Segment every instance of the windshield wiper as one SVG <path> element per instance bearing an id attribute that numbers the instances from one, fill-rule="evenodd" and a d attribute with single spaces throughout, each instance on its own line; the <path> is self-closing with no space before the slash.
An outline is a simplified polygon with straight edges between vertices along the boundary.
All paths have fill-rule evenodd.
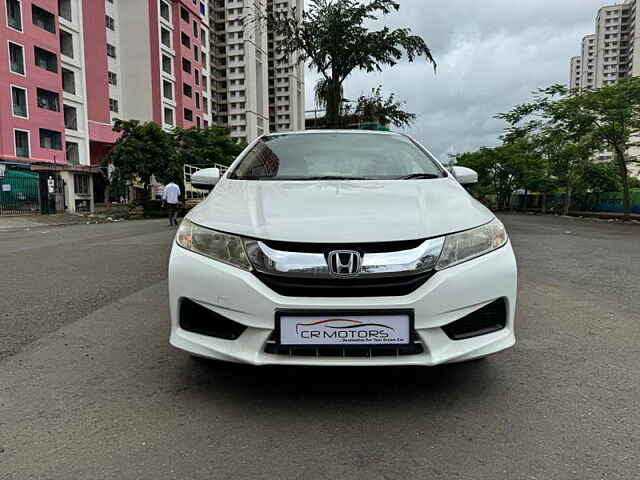
<path id="1" fill-rule="evenodd" d="M 429 173 L 414 173 L 405 176 L 399 177 L 398 180 L 402 180 L 421 179 L 433 179 L 440 178 L 440 175 Z"/>
<path id="2" fill-rule="evenodd" d="M 331 180 L 366 180 L 368 179 L 364 177 L 342 176 L 318 176 L 314 177 L 308 177 L 300 178 L 300 180 L 314 181 Z"/>

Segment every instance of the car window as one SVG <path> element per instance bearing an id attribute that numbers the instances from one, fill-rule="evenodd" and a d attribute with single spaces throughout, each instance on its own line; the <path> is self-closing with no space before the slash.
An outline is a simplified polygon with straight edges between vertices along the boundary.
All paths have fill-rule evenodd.
<path id="1" fill-rule="evenodd" d="M 286 180 L 359 179 L 398 179 L 413 175 L 425 175 L 429 178 L 446 176 L 429 154 L 420 148 L 405 136 L 372 134 L 346 133 L 312 133 L 268 136 L 262 137 L 254 147 L 249 151 L 230 175 L 230 179 L 263 180 Z"/>

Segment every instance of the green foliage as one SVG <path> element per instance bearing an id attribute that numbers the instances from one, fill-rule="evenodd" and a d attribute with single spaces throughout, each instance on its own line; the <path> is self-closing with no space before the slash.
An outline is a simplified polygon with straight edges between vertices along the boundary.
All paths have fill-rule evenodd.
<path id="1" fill-rule="evenodd" d="M 621 80 L 617 83 L 594 90 L 577 91 L 558 85 L 537 91 L 532 102 L 516 106 L 512 111 L 497 116 L 509 122 L 510 126 L 507 130 L 506 139 L 528 134 L 543 138 L 553 147 L 548 153 L 548 157 L 555 166 L 554 171 L 564 183 L 569 194 L 574 186 L 580 182 L 582 176 L 587 171 L 592 175 L 594 170 L 588 170 L 591 159 L 598 151 L 609 150 L 615 153 L 615 163 L 622 188 L 625 214 L 630 215 L 630 188 L 629 167 L 631 163 L 637 163 L 638 159 L 629 154 L 633 135 L 640 130 L 640 78 L 630 77 Z"/>
<path id="2" fill-rule="evenodd" d="M 217 127 L 211 127 L 206 129 L 199 129 L 195 128 L 185 129 L 175 129 L 173 135 L 176 151 L 176 163 L 182 166 L 189 164 L 203 167 L 209 167 L 216 163 L 226 165 L 230 165 L 243 149 L 243 145 L 239 144 L 229 137 L 224 129 Z"/>
<path id="3" fill-rule="evenodd" d="M 347 77 L 355 70 L 369 72 L 382 71 L 383 67 L 396 65 L 402 58 L 407 58 L 410 63 L 423 56 L 435 69 L 436 63 L 425 41 L 407 28 L 391 29 L 387 26 L 375 31 L 370 31 L 368 25 L 385 15 L 398 11 L 401 5 L 396 0 L 311 0 L 310 5 L 301 13 L 294 8 L 288 11 L 275 11 L 266 17 L 266 22 L 277 38 L 280 34 L 283 39 L 276 42 L 278 50 L 286 58 L 294 57 L 295 61 L 306 62 L 326 80 L 324 95 L 327 107 L 327 120 L 330 127 L 339 127 L 342 85 Z"/>
<path id="4" fill-rule="evenodd" d="M 116 181 L 130 181 L 138 177 L 145 187 L 146 198 L 149 196 L 149 186 L 153 175 L 173 169 L 172 163 L 175 150 L 171 135 L 166 132 L 158 125 L 152 122 L 142 123 L 136 120 L 125 121 L 117 119 L 114 126 L 114 131 L 121 134 L 119 139 L 105 159 L 105 163 L 112 163 L 115 168 L 114 173 Z"/>
<path id="5" fill-rule="evenodd" d="M 600 163 L 589 162 L 585 167 L 582 173 L 580 188 L 584 190 L 594 192 L 617 192 L 621 190 L 622 185 L 616 165 L 612 162 Z"/>
<path id="6" fill-rule="evenodd" d="M 399 128 L 410 126 L 416 120 L 416 115 L 402 110 L 405 102 L 399 102 L 395 100 L 395 95 L 391 94 L 387 99 L 383 98 L 381 91 L 382 87 L 374 88 L 369 96 L 360 96 L 354 106 L 347 105 L 344 112 L 348 123 L 376 123 L 385 127 L 392 125 Z"/>
<path id="7" fill-rule="evenodd" d="M 125 121 L 117 120 L 113 129 L 121 135 L 111 151 L 105 158 L 105 164 L 112 163 L 114 167 L 114 180 L 128 182 L 139 179 L 144 185 L 147 198 L 152 176 L 162 183 L 175 182 L 181 184 L 185 163 L 203 167 L 211 166 L 215 163 L 229 165 L 242 150 L 243 146 L 232 140 L 223 129 L 215 127 L 204 129 L 176 129 L 172 132 L 167 132 L 153 122 L 143 123 L 136 120 Z"/>

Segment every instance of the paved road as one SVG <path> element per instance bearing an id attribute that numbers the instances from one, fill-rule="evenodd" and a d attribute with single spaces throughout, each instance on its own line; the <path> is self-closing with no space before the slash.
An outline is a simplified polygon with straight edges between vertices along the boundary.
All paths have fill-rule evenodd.
<path id="1" fill-rule="evenodd" d="M 426 369 L 329 369 L 253 368 L 198 361 L 168 347 L 165 263 L 172 234 L 162 221 L 70 227 L 25 233 L 0 233 L 0 332 L 0 479 L 469 479 L 637 479 L 640 468 L 640 301 L 640 227 L 547 217 L 506 216 L 521 268 L 517 347 L 483 362 Z"/>

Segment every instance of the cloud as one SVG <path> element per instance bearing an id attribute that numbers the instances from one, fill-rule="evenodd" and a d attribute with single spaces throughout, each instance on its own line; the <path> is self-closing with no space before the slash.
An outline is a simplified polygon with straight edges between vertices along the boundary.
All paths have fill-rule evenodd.
<path id="1" fill-rule="evenodd" d="M 406 109 L 419 115 L 416 123 L 407 131 L 432 150 L 435 155 L 444 160 L 447 154 L 472 150 L 497 144 L 504 124 L 493 116 L 529 99 L 532 91 L 551 84 L 568 82 L 570 57 L 579 54 L 581 37 L 594 31 L 597 8 L 612 3 L 600 0 L 450 0 L 443 2 L 428 0 L 401 0 L 401 11 L 383 19 L 391 28 L 408 27 L 425 38 L 438 62 L 438 72 L 434 75 L 432 68 L 424 62 L 410 64 L 405 62 L 376 74 L 354 73 L 345 83 L 346 98 L 355 98 L 381 84 L 385 94 L 393 93 L 407 102 Z M 313 91 L 317 74 L 307 71 L 307 109 L 315 109 Z"/>

